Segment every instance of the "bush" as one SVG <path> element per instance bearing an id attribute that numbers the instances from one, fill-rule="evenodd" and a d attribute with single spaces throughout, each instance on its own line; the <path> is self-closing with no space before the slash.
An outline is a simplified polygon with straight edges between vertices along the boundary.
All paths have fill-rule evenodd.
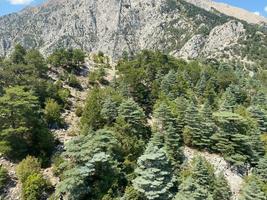
<path id="1" fill-rule="evenodd" d="M 8 171 L 6 169 L 1 166 L 0 167 L 0 190 L 2 190 L 4 188 L 8 178 Z"/>
<path id="2" fill-rule="evenodd" d="M 28 177 L 25 181 L 22 186 L 23 187 L 22 189 L 23 199 L 26 200 L 39 200 L 49 188 L 49 183 L 44 179 L 42 175 L 38 173 L 34 173 L 29 176 Z"/>
<path id="3" fill-rule="evenodd" d="M 53 155 L 52 162 L 52 170 L 54 175 L 59 177 L 63 172 L 63 168 L 62 170 L 61 165 L 64 161 L 63 157 L 59 155 L 55 155 L 54 157 Z"/>
<path id="4" fill-rule="evenodd" d="M 52 125 L 56 125 L 56 126 L 60 124 L 61 124 L 61 111 L 60 113 L 61 108 L 59 104 L 54 100 L 53 99 L 49 99 L 46 101 L 45 110 L 45 117 L 47 122 L 50 126 Z"/>
<path id="5" fill-rule="evenodd" d="M 83 107 L 82 106 L 78 106 L 76 109 L 75 113 L 77 117 L 81 117 L 83 113 Z"/>
<path id="6" fill-rule="evenodd" d="M 81 87 L 81 85 L 79 81 L 75 75 L 71 74 L 68 79 L 68 83 L 70 87 L 71 85 L 71 87 L 80 89 Z"/>
<path id="7" fill-rule="evenodd" d="M 41 170 L 41 165 L 37 158 L 30 156 L 27 157 L 27 158 L 21 161 L 18 165 L 16 169 L 16 172 L 17 176 L 22 183 L 24 183 L 30 175 L 34 174 L 35 173 L 39 173 Z"/>

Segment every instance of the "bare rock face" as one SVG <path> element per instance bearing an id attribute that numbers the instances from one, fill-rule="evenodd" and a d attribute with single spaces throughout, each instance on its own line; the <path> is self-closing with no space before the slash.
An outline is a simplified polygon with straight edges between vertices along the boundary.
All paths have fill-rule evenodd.
<path id="1" fill-rule="evenodd" d="M 225 49 L 230 47 L 231 45 L 235 45 L 240 38 L 241 37 L 245 34 L 245 30 L 243 24 L 239 22 L 235 21 L 230 21 L 220 26 L 215 27 L 210 33 L 202 51 L 202 54 L 206 56 L 213 55 L 217 52 L 223 53 Z"/>
<path id="2" fill-rule="evenodd" d="M 212 11 L 210 8 L 205 10 L 199 7 L 207 8 L 207 2 L 212 2 L 209 0 L 187 0 L 196 5 L 189 4 L 185 1 L 167 0 L 148 0 L 144 1 L 138 0 L 50 0 L 38 7 L 28 8 L 18 13 L 0 17 L 0 56 L 4 56 L 9 55 L 15 43 L 20 43 L 27 48 L 37 48 L 46 56 L 58 48 L 80 48 L 89 52 L 94 52 L 101 51 L 115 59 L 117 58 L 125 51 L 131 54 L 144 49 L 160 50 L 169 53 L 187 58 L 195 58 L 203 56 L 216 58 L 222 56 L 222 50 L 234 43 L 244 35 L 246 31 L 242 22 Z M 234 58 L 238 56 L 230 55 Z"/>
<path id="3" fill-rule="evenodd" d="M 211 0 L 186 0 L 186 1 L 204 9 L 208 11 L 216 10 L 226 15 L 231 16 L 238 19 L 243 20 L 249 23 L 258 24 L 267 24 L 267 20 L 265 17 L 261 16 L 259 16 L 246 10 L 236 7 L 225 4 L 226 3 L 215 2 Z"/>
<path id="4" fill-rule="evenodd" d="M 199 57 L 200 54 L 204 44 L 205 44 L 206 40 L 206 38 L 202 35 L 195 35 L 185 44 L 178 54 L 175 55 L 180 56 L 186 59 L 193 59 Z"/>

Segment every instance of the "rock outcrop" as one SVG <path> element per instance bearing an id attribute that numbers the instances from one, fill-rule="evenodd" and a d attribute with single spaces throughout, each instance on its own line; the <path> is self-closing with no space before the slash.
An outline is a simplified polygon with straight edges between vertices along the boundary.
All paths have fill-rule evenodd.
<path id="1" fill-rule="evenodd" d="M 174 52 L 175 55 L 191 58 L 202 56 L 216 57 L 221 50 L 230 43 L 237 41 L 246 31 L 242 22 L 213 11 L 206 6 L 206 0 L 189 0 L 197 6 L 195 6 L 182 0 L 148 0 L 144 1 L 138 0 L 49 0 L 38 7 L 28 8 L 18 13 L 0 17 L 0 56 L 4 56 L 9 54 L 16 43 L 20 43 L 27 48 L 38 48 L 43 53 L 47 55 L 57 48 L 65 47 L 70 48 L 81 48 L 89 52 L 101 51 L 115 58 L 119 56 L 125 51 L 133 53 L 142 49 L 157 49 L 167 52 Z"/>
<path id="2" fill-rule="evenodd" d="M 226 3 L 217 2 L 210 0 L 186 0 L 186 1 L 204 9 L 208 11 L 218 11 L 226 15 L 234 17 L 238 19 L 243 20 L 249 23 L 258 24 L 267 24 L 267 20 L 265 17 L 257 15 L 246 10 L 236 7 L 225 4 Z"/>

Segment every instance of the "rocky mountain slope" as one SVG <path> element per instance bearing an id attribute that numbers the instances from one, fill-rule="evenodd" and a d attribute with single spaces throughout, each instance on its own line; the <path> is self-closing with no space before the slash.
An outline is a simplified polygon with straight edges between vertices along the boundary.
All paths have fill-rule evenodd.
<path id="1" fill-rule="evenodd" d="M 216 10 L 229 16 L 231 16 L 237 18 L 241 20 L 247 21 L 248 23 L 261 24 L 265 24 L 267 23 L 267 19 L 262 16 L 259 16 L 253 13 L 251 13 L 243 9 L 236 7 L 230 6 L 224 3 L 216 2 L 215 2 L 211 0 L 186 0 L 186 1 L 204 9 L 208 11 L 214 11 Z"/>
<path id="2" fill-rule="evenodd" d="M 181 0 L 149 0 L 145 1 L 137 0 L 59 0 L 54 1 L 50 0 L 40 6 L 33 8 L 29 8 L 15 14 L 11 14 L 0 18 L 0 56 L 6 55 L 12 50 L 12 46 L 16 43 L 20 43 L 29 48 L 39 48 L 43 53 L 48 54 L 56 48 L 65 47 L 81 48 L 87 51 L 102 51 L 116 59 L 124 51 L 133 53 L 141 49 L 159 49 L 169 53 L 187 58 L 209 58 L 234 59 L 248 64 L 258 62 L 261 66 L 265 67 L 267 58 L 263 56 L 267 49 L 266 44 L 267 39 L 266 28 L 263 26 L 255 26 L 228 16 L 219 12 L 224 10 L 218 8 L 208 4 L 206 0 L 185 2 Z M 254 14 L 250 14 L 255 21 L 250 21 L 251 17 L 246 21 L 255 23 L 261 21 Z M 228 11 L 224 13 L 231 15 Z M 257 41 L 255 38 L 261 38 Z M 258 59 L 261 54 L 261 60 Z"/>

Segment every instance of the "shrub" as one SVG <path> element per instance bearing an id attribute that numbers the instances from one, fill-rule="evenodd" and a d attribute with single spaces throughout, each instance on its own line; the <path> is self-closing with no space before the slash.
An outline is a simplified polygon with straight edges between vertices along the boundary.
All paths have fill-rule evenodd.
<path id="1" fill-rule="evenodd" d="M 1 166 L 0 167 L 0 189 L 1 191 L 4 187 L 7 181 L 8 177 L 8 171 L 4 168 Z"/>
<path id="2" fill-rule="evenodd" d="M 61 111 L 60 113 L 61 108 L 59 104 L 54 100 L 53 99 L 49 99 L 46 101 L 45 110 L 45 116 L 46 120 L 49 125 L 57 125 L 61 124 Z"/>
<path id="3" fill-rule="evenodd" d="M 24 183 L 30 175 L 34 174 L 35 173 L 39 173 L 41 169 L 41 165 L 37 158 L 30 156 L 28 156 L 28 157 L 21 161 L 18 165 L 16 169 L 16 172 L 17 176 L 22 183 Z"/>
<path id="4" fill-rule="evenodd" d="M 75 75 L 71 74 L 68 79 L 68 82 L 69 86 L 80 89 L 81 87 L 81 85 L 79 81 Z"/>
<path id="5" fill-rule="evenodd" d="M 29 176 L 28 177 L 25 181 L 22 186 L 23 187 L 22 189 L 23 199 L 26 200 L 39 200 L 49 188 L 49 183 L 44 179 L 42 175 L 38 173 L 34 173 Z"/>
<path id="6" fill-rule="evenodd" d="M 83 113 L 83 107 L 82 106 L 78 106 L 76 109 L 75 113 L 77 117 L 81 117 Z"/>

